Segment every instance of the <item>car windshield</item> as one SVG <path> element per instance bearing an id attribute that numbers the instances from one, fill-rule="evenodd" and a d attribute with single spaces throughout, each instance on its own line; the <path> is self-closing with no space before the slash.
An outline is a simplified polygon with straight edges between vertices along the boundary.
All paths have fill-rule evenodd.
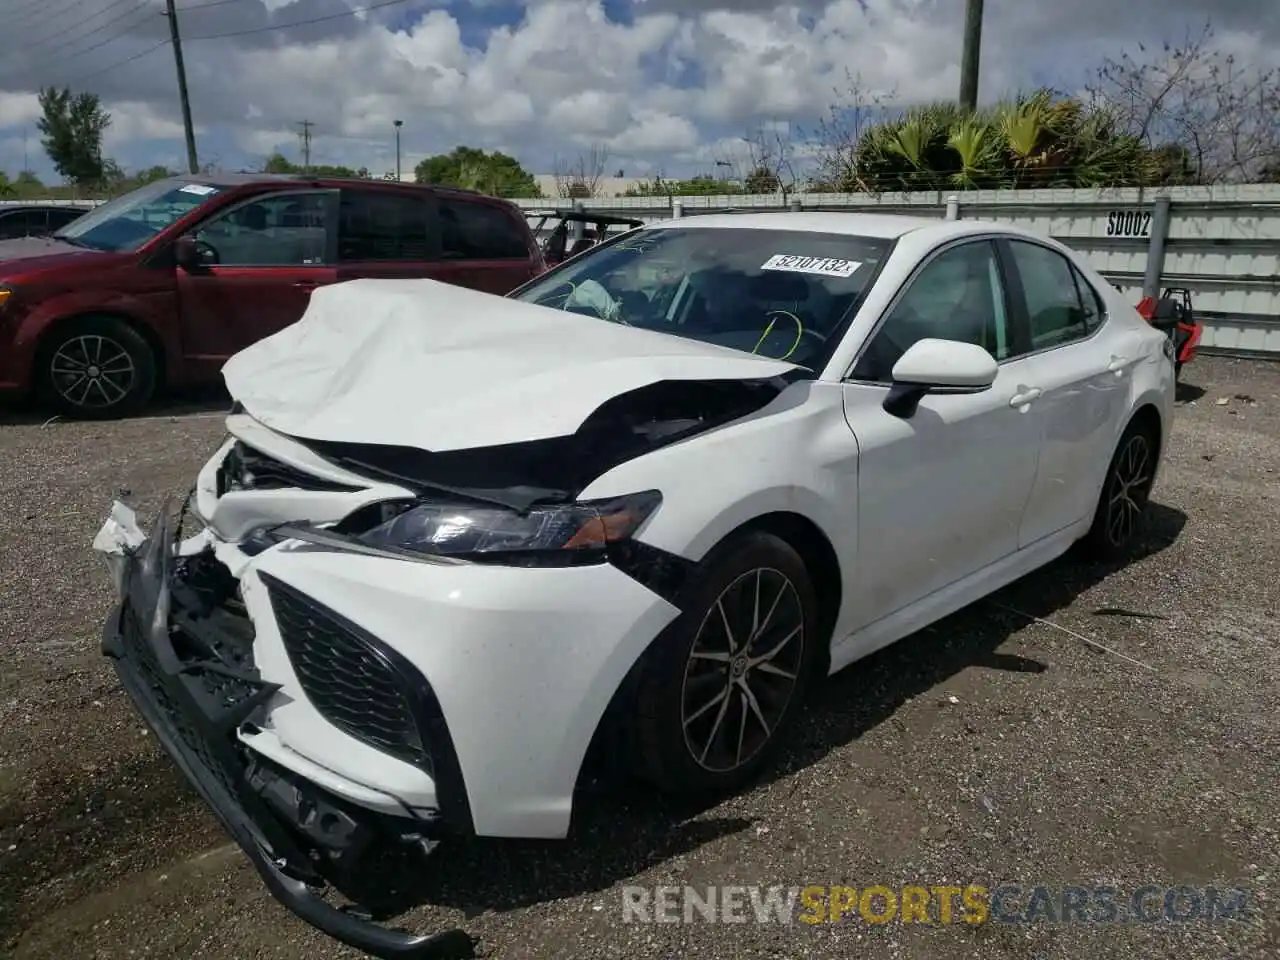
<path id="1" fill-rule="evenodd" d="M 701 227 L 692 224 L 641 229 L 570 262 L 513 295 L 518 300 L 711 343 L 818 369 L 836 346 L 845 321 L 858 304 L 891 245 L 888 240 L 860 236 L 777 229 Z"/>
<path id="2" fill-rule="evenodd" d="M 76 244 L 105 251 L 124 252 L 136 250 L 168 226 L 222 192 L 226 188 L 208 184 L 174 179 L 167 179 L 153 182 L 98 207 L 59 230 L 53 236 Z"/>

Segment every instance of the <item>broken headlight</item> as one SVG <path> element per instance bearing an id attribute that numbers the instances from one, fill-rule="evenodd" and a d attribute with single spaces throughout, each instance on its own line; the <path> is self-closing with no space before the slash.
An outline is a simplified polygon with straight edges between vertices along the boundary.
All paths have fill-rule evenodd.
<path id="1" fill-rule="evenodd" d="M 527 556 L 539 555 L 571 562 L 600 554 L 612 543 L 628 539 L 661 503 L 661 496 L 655 490 L 617 498 L 562 504 L 535 505 L 522 512 L 480 504 L 425 502 L 411 506 L 358 536 L 359 540 L 372 546 L 414 550 L 432 554 L 497 560 L 508 554 Z"/>

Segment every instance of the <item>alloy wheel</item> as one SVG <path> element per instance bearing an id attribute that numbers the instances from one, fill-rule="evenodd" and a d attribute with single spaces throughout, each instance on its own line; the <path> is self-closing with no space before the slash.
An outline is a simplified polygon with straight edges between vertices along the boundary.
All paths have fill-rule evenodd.
<path id="1" fill-rule="evenodd" d="M 1137 433 L 1130 438 L 1117 457 L 1109 485 L 1106 524 L 1107 537 L 1113 546 L 1122 546 L 1132 537 L 1148 499 L 1153 478 L 1149 441 L 1143 434 Z"/>
<path id="2" fill-rule="evenodd" d="M 721 592 L 704 617 L 692 645 L 686 666 L 681 700 L 683 729 L 687 749 L 698 765 L 713 773 L 730 773 L 749 761 L 767 744 L 790 704 L 804 661 L 805 617 L 799 593 L 789 577 L 774 568 L 759 568 L 740 575 Z"/>
<path id="3" fill-rule="evenodd" d="M 70 339 L 61 344 L 50 360 L 50 370 L 53 386 L 64 400 L 76 407 L 88 409 L 99 409 L 115 405 L 128 396 L 135 384 L 137 373 L 133 359 L 123 345 L 108 337 L 92 334 L 84 334 Z"/>

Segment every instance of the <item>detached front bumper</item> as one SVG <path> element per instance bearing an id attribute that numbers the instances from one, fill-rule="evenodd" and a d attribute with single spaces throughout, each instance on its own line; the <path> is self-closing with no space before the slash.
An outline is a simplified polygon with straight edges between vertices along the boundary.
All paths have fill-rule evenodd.
<path id="1" fill-rule="evenodd" d="M 418 820 L 385 816 L 341 800 L 246 748 L 236 736 L 257 717 L 278 686 L 262 679 L 253 660 L 252 631 L 245 635 L 246 621 L 229 611 L 204 604 L 199 589 L 177 575 L 176 537 L 171 523 L 163 513 L 146 541 L 116 558 L 121 602 L 105 624 L 103 645 L 132 701 L 161 744 L 251 860 L 274 896 L 302 919 L 340 941 L 383 959 L 472 956 L 472 940 L 460 929 L 420 937 L 388 928 L 331 904 L 321 896 L 329 863 L 340 868 L 380 842 L 414 843 Z"/>

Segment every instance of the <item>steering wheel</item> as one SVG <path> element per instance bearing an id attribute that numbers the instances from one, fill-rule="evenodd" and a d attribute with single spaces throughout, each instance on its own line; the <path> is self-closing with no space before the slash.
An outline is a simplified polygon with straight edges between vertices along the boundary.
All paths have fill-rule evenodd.
<path id="1" fill-rule="evenodd" d="M 796 314 L 786 310 L 776 309 L 766 312 L 765 317 L 768 321 L 760 337 L 757 341 L 751 352 L 756 353 L 774 331 L 780 321 L 785 323 L 789 321 L 794 327 L 795 332 L 794 340 L 788 350 L 781 356 L 774 359 L 785 361 L 794 355 L 805 337 L 813 338 L 821 344 L 825 344 L 828 338 L 824 334 L 806 327 Z"/>
<path id="2" fill-rule="evenodd" d="M 575 285 L 568 281 L 561 281 L 557 285 L 551 288 L 551 292 L 538 299 L 536 304 L 557 309 L 566 309 L 569 299 L 573 296 L 577 289 Z"/>

